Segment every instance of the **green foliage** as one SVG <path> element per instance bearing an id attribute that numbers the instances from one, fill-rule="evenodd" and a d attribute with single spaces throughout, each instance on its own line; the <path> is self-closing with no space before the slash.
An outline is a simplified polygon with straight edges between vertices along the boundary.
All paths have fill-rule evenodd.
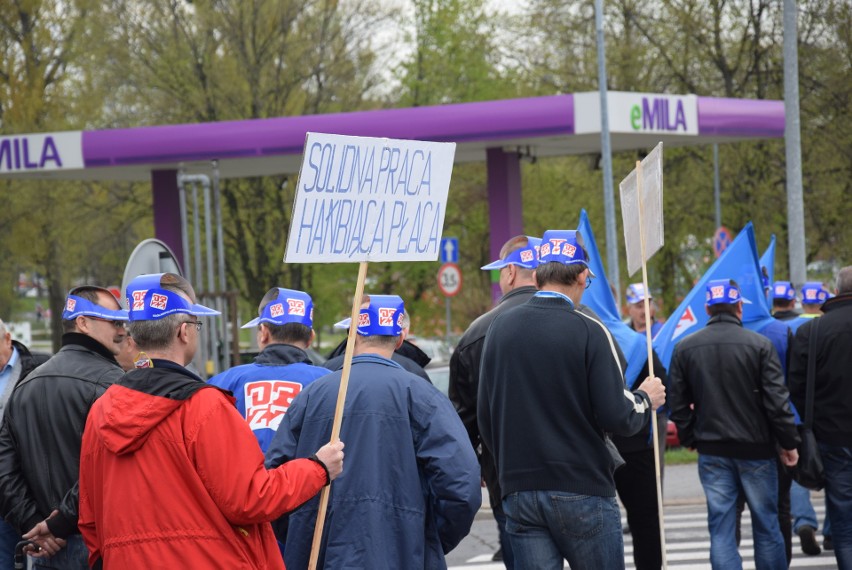
<path id="1" fill-rule="evenodd" d="M 597 90 L 597 63 L 593 3 L 533 0 L 507 14 L 476 0 L 401 0 L 395 5 L 364 0 L 104 0 L 0 2 L 0 133 L 109 128 L 351 111 L 381 107 L 429 105 Z M 783 95 L 781 3 L 771 0 L 611 0 L 605 3 L 609 89 L 718 96 L 780 99 Z M 38 272 L 47 277 L 51 309 L 57 319 L 65 291 L 78 281 L 118 284 L 128 254 L 139 240 L 152 235 L 151 198 L 147 183 L 26 182 L 5 180 L 0 183 L 4 204 L 0 215 L 0 316 L 10 313 L 18 272 Z M 852 106 L 852 8 L 846 0 L 800 0 L 799 48 L 802 144 L 808 259 L 847 264 L 852 242 L 848 222 L 852 215 L 852 135 L 846 125 Z M 282 261 L 295 188 L 294 174 L 222 181 L 223 211 L 228 287 L 242 292 L 241 312 L 253 315 L 258 299 L 272 286 L 303 288 L 314 294 L 318 329 L 348 315 L 357 269 L 355 265 L 284 265 Z M 665 149 L 666 247 L 651 260 L 649 278 L 669 311 L 712 260 L 710 241 L 714 228 L 712 149 L 708 146 Z M 781 279 L 787 272 L 785 157 L 783 140 L 720 144 L 723 224 L 736 231 L 753 219 L 760 248 L 775 234 L 779 240 L 776 272 Z M 524 231 L 532 235 L 553 227 L 574 227 L 581 207 L 587 208 L 601 249 L 606 249 L 600 156 L 571 156 L 522 163 Z M 491 305 L 490 275 L 478 269 L 490 260 L 486 169 L 482 163 L 455 165 L 443 235 L 460 237 L 464 286 L 452 303 L 454 329 L 459 331 Z M 444 303 L 435 282 L 438 263 L 371 264 L 367 290 L 402 294 L 412 314 L 415 335 L 444 334 Z M 613 158 L 614 182 L 621 180 L 644 154 L 640 152 L 616 153 Z M 630 281 L 622 261 L 622 283 Z"/>

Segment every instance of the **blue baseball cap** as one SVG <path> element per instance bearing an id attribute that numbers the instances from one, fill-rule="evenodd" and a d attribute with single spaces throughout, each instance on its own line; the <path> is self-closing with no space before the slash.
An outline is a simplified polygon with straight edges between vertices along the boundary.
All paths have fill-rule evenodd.
<path id="1" fill-rule="evenodd" d="M 591 276 L 595 277 L 582 246 L 582 236 L 578 230 L 549 230 L 544 232 L 539 251 L 539 264 L 551 262 L 558 262 L 568 265 L 582 263 L 588 269 Z"/>
<path id="2" fill-rule="evenodd" d="M 399 336 L 402 332 L 402 320 L 404 313 L 404 303 L 401 297 L 394 295 L 369 295 L 369 306 L 360 309 L 358 326 L 356 332 L 362 336 Z M 348 329 L 351 323 L 351 317 L 334 324 L 335 328 Z"/>
<path id="3" fill-rule="evenodd" d="M 512 251 L 503 258 L 481 267 L 482 270 L 498 270 L 508 265 L 513 264 L 526 269 L 534 269 L 538 263 L 538 250 L 542 241 L 541 238 L 526 236 L 528 242 L 525 247 Z"/>
<path id="4" fill-rule="evenodd" d="M 772 291 L 772 295 L 773 299 L 786 300 L 788 301 L 796 299 L 796 291 L 789 281 L 776 281 L 773 286 Z"/>
<path id="5" fill-rule="evenodd" d="M 803 285 L 801 290 L 802 296 L 801 304 L 820 304 L 820 305 L 830 298 L 828 290 L 824 288 L 823 284 L 819 282 L 808 282 Z"/>
<path id="6" fill-rule="evenodd" d="M 289 323 L 298 323 L 312 328 L 313 306 L 312 298 L 305 292 L 283 288 L 273 288 L 266 294 L 264 298 L 275 296 L 258 311 L 259 316 L 240 327 L 244 329 L 255 327 L 262 323 L 267 323 L 277 325 L 283 325 Z"/>
<path id="7" fill-rule="evenodd" d="M 635 283 L 629 285 L 626 291 L 626 299 L 629 304 L 633 304 L 638 303 L 644 300 L 646 296 L 645 291 L 644 285 L 641 283 Z M 653 298 L 651 295 L 647 295 L 648 300 Z"/>
<path id="8" fill-rule="evenodd" d="M 193 303 L 177 293 L 163 288 L 162 280 L 165 275 L 175 275 L 162 273 L 141 275 L 137 277 L 128 284 L 126 294 L 130 321 L 158 320 L 172 314 L 183 313 L 198 316 L 217 316 L 220 312 L 202 305 Z"/>
<path id="9" fill-rule="evenodd" d="M 709 280 L 706 287 L 706 306 L 710 306 L 720 304 L 732 304 L 742 301 L 742 297 L 739 289 L 736 285 L 732 284 L 730 279 Z"/>
<path id="10" fill-rule="evenodd" d="M 120 321 L 125 321 L 129 320 L 128 311 L 120 309 L 116 310 L 105 308 L 90 301 L 74 294 L 80 288 L 74 288 L 66 298 L 65 305 L 62 315 L 62 320 L 72 320 L 79 316 L 86 316 L 93 317 L 105 320 Z M 107 289 L 97 287 L 96 289 L 101 290 L 112 295 Z"/>

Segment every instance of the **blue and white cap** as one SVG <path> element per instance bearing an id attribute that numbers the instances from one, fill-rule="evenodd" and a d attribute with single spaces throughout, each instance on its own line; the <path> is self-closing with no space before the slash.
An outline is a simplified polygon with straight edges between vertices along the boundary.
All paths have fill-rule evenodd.
<path id="1" fill-rule="evenodd" d="M 513 264 L 526 269 L 534 269 L 538 263 L 538 252 L 541 242 L 541 238 L 526 236 L 528 242 L 525 247 L 512 251 L 503 258 L 481 267 L 482 270 L 498 270 L 508 265 Z"/>
<path id="2" fill-rule="evenodd" d="M 360 309 L 358 326 L 356 332 L 362 336 L 399 336 L 403 329 L 402 325 L 404 313 L 404 303 L 401 297 L 394 295 L 369 295 L 369 306 Z M 348 318 L 334 324 L 335 328 L 348 329 L 352 320 Z"/>
<path id="3" fill-rule="evenodd" d="M 125 321 L 129 320 L 128 311 L 124 310 L 116 310 L 105 308 L 90 301 L 74 294 L 79 288 L 74 288 L 66 298 L 65 305 L 62 315 L 62 320 L 72 320 L 79 316 L 88 316 L 106 320 L 117 321 Z M 109 290 L 98 287 L 96 288 L 111 295 Z"/>
<path id="4" fill-rule="evenodd" d="M 539 264 L 554 262 L 562 263 L 567 265 L 576 264 L 583 264 L 588 268 L 591 276 L 595 277 L 585 253 L 580 232 L 575 230 L 549 230 L 544 232 L 539 252 Z"/>
<path id="5" fill-rule="evenodd" d="M 645 289 L 643 283 L 634 283 L 629 285 L 626 291 L 626 297 L 628 304 L 633 304 L 641 302 L 645 299 L 646 295 Z M 647 295 L 648 300 L 652 299 L 652 295 Z"/>
<path id="6" fill-rule="evenodd" d="M 706 306 L 722 304 L 733 304 L 741 301 L 742 297 L 739 288 L 732 283 L 730 279 L 717 279 L 708 282 L 706 288 Z"/>
<path id="7" fill-rule="evenodd" d="M 312 328 L 313 308 L 312 298 L 305 292 L 283 288 L 272 288 L 264 298 L 274 297 L 259 311 L 259 316 L 243 325 L 243 329 L 255 327 L 262 323 L 267 323 L 275 325 L 283 325 L 289 323 L 298 323 Z"/>
<path id="8" fill-rule="evenodd" d="M 795 300 L 796 296 L 796 291 L 789 281 L 777 281 L 773 285 L 772 294 L 773 299 L 786 300 L 788 301 Z"/>
<path id="9" fill-rule="evenodd" d="M 141 275 L 137 277 L 128 284 L 126 291 L 127 304 L 129 308 L 129 317 L 131 322 L 137 321 L 158 320 L 172 314 L 183 313 L 198 316 L 217 316 L 220 312 L 202 305 L 192 303 L 177 293 L 163 288 L 162 280 L 166 273 Z"/>
<path id="10" fill-rule="evenodd" d="M 801 290 L 802 294 L 802 304 L 818 304 L 820 305 L 830 298 L 830 294 L 827 289 L 826 290 L 821 282 L 808 282 L 803 285 Z"/>

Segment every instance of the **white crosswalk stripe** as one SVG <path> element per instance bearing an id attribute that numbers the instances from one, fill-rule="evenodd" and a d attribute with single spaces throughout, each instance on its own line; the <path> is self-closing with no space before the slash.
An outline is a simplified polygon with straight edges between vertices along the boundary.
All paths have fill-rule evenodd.
<path id="1" fill-rule="evenodd" d="M 701 505 L 666 506 L 665 525 L 668 569 L 677 570 L 711 570 L 709 559 L 710 542 L 707 527 L 706 507 Z M 798 537 L 793 535 L 793 560 L 790 568 L 829 569 L 838 568 L 832 551 L 824 551 L 820 556 L 807 556 L 800 550 Z M 747 509 L 743 516 L 742 526 L 743 534 L 740 549 L 744 570 L 755 569 L 754 555 L 750 516 Z M 493 552 L 485 552 L 469 558 L 462 564 L 449 565 L 449 570 L 504 570 L 504 564 L 492 561 Z M 627 533 L 624 537 L 625 543 L 625 563 L 628 570 L 634 570 L 632 557 L 633 549 L 631 536 Z M 821 522 L 824 516 L 824 504 L 813 504 Z"/>

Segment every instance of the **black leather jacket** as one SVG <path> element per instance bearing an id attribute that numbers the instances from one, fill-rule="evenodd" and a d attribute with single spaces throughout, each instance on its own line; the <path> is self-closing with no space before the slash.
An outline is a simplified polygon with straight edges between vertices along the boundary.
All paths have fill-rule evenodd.
<path id="1" fill-rule="evenodd" d="M 799 440 L 778 356 L 771 342 L 763 336 L 743 328 L 739 319 L 729 313 L 711 317 L 704 329 L 688 336 L 676 346 L 669 371 L 671 419 L 676 423 L 681 441 L 685 446 L 696 447 L 700 453 L 743 459 L 768 459 L 776 456 L 776 442 L 784 449 L 796 449 Z"/>
<path id="2" fill-rule="evenodd" d="M 123 371 L 107 349 L 92 338 L 77 332 L 63 335 L 63 348 L 48 361 L 35 370 L 16 386 L 7 404 L 0 433 L 0 511 L 7 521 L 23 533 L 45 518 L 62 504 L 61 511 L 72 532 L 76 532 L 77 506 L 75 491 L 79 470 L 79 459 L 83 429 L 92 404 L 109 386 L 123 376 Z M 63 500 L 67 494 L 70 500 Z"/>

